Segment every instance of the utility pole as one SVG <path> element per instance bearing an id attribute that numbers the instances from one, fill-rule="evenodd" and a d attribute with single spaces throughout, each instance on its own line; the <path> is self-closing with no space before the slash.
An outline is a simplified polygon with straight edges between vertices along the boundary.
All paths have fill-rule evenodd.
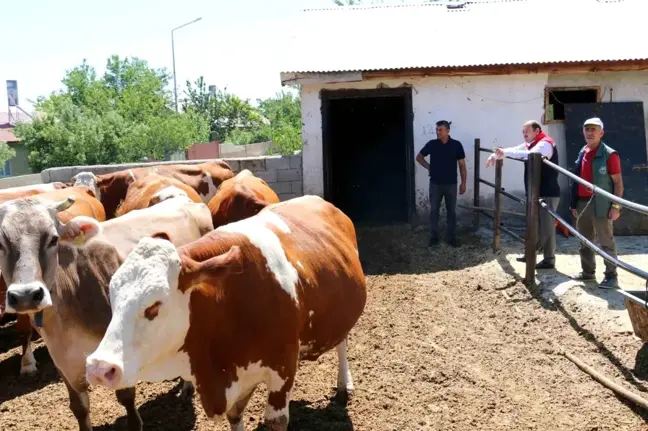
<path id="1" fill-rule="evenodd" d="M 203 17 L 199 17 L 194 20 L 186 23 L 171 30 L 172 42 L 173 75 L 174 87 L 174 93 L 175 109 L 177 113 L 178 111 L 177 87 L 176 78 L 175 55 L 174 44 L 174 31 L 186 26 L 194 23 L 201 20 Z"/>

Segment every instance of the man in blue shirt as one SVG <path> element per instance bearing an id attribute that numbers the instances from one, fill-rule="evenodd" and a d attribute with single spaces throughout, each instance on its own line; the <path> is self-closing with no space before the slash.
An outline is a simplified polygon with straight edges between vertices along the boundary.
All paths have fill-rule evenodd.
<path id="1" fill-rule="evenodd" d="M 447 215 L 447 239 L 449 244 L 455 247 L 460 245 L 456 235 L 457 170 L 461 175 L 461 183 L 459 187 L 459 194 L 464 194 L 466 190 L 467 171 L 465 161 L 465 153 L 461 142 L 450 137 L 450 122 L 444 120 L 436 122 L 436 130 L 437 138 L 427 142 L 416 157 L 416 161 L 429 172 L 429 197 L 431 206 L 430 219 L 430 236 L 429 247 L 433 246 L 439 243 L 438 227 L 439 211 L 442 199 L 445 200 Z M 424 158 L 430 156 L 429 164 Z"/>

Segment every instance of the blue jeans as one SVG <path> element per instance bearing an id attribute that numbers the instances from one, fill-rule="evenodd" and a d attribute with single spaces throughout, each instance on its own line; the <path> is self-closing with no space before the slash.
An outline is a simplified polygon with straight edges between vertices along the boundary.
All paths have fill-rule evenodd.
<path id="1" fill-rule="evenodd" d="M 457 190 L 457 184 L 450 184 L 440 185 L 429 182 L 429 197 L 431 206 L 430 217 L 430 237 L 433 239 L 439 239 L 438 230 L 439 212 L 441 205 L 442 199 L 444 199 L 447 213 L 447 240 L 453 240 L 456 235 L 456 212 Z"/>

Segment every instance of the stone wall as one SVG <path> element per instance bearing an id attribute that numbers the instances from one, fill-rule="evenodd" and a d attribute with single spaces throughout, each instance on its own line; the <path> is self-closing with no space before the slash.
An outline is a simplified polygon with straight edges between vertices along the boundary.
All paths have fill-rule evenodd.
<path id="1" fill-rule="evenodd" d="M 257 176 L 264 179 L 283 201 L 303 195 L 302 160 L 301 154 L 287 156 L 271 156 L 236 158 L 221 158 L 232 167 L 233 172 L 238 172 L 244 169 L 248 169 Z M 80 172 L 89 171 L 98 175 L 131 168 L 153 166 L 167 164 L 195 164 L 204 162 L 209 160 L 187 160 L 182 161 L 119 164 L 109 165 L 73 166 L 47 169 L 41 172 L 39 180 L 35 183 L 43 182 L 47 183 L 56 181 L 69 182 L 73 176 Z"/>

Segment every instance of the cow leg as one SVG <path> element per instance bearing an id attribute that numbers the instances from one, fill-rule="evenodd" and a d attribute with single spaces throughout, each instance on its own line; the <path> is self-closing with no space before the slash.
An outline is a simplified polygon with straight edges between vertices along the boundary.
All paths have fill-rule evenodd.
<path id="1" fill-rule="evenodd" d="M 256 388 L 255 386 L 247 395 L 240 398 L 234 405 L 227 413 L 227 417 L 231 427 L 231 431 L 245 431 L 245 426 L 243 420 L 243 415 L 244 411 Z"/>
<path id="2" fill-rule="evenodd" d="M 89 398 L 87 390 L 79 391 L 72 387 L 64 375 L 59 370 L 59 374 L 64 382 L 68 391 L 70 403 L 69 406 L 77 420 L 79 427 L 79 431 L 92 431 L 92 427 L 89 412 Z"/>
<path id="3" fill-rule="evenodd" d="M 21 362 L 20 375 L 37 373 L 37 362 L 33 354 L 31 343 L 33 332 L 30 319 L 27 315 L 19 314 L 16 321 L 16 330 L 19 335 L 23 337 L 22 350 L 23 354 L 21 358 Z"/>
<path id="4" fill-rule="evenodd" d="M 338 393 L 349 395 L 354 391 L 354 385 L 349 366 L 347 354 L 347 337 L 339 344 L 336 347 L 338 358 L 338 366 L 337 389 Z"/>
<path id="5" fill-rule="evenodd" d="M 123 389 L 115 391 L 118 402 L 126 409 L 128 427 L 129 431 L 141 431 L 143 428 L 143 422 L 135 405 L 136 387 L 132 387 L 130 388 Z"/>
<path id="6" fill-rule="evenodd" d="M 268 402 L 265 414 L 265 424 L 268 431 L 287 431 L 289 418 L 289 403 L 294 381 L 297 365 L 297 360 L 295 357 L 294 364 L 289 371 L 289 377 L 284 381 L 276 372 L 272 372 L 268 384 Z"/>
<path id="7" fill-rule="evenodd" d="M 194 385 L 190 382 L 182 379 L 180 380 L 184 383 L 183 384 L 181 391 L 177 394 L 178 398 L 185 399 L 185 400 L 190 399 L 193 395 L 195 391 L 195 389 Z"/>

